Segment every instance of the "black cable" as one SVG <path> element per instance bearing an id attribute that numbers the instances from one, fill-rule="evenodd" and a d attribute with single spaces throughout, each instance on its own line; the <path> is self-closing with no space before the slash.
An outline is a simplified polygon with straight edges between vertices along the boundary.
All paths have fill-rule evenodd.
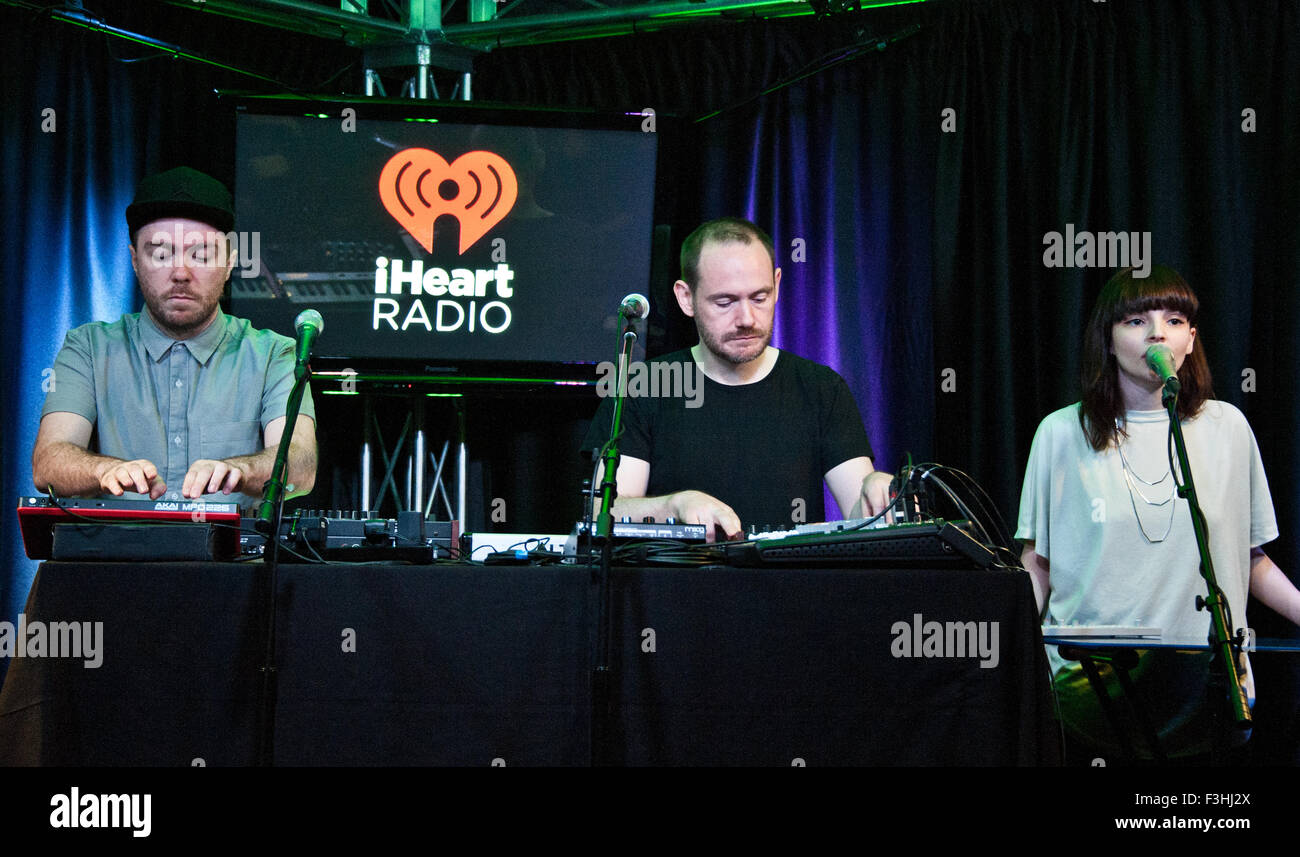
<path id="1" fill-rule="evenodd" d="M 976 538 L 994 555 L 996 567 L 1015 569 L 1023 569 L 1019 557 L 1008 541 L 1003 540 L 1005 529 L 996 540 L 989 532 L 989 525 L 997 529 L 996 524 L 991 524 L 984 519 L 989 516 L 989 508 L 985 508 L 980 495 L 987 497 L 987 493 L 967 474 L 960 470 L 936 463 L 918 465 L 917 469 L 925 468 L 921 481 L 932 479 L 944 492 L 977 531 Z M 936 472 L 950 471 L 971 484 L 962 483 L 963 487 L 967 488 L 976 504 L 980 506 L 983 517 L 974 513 L 956 490 L 947 484 Z M 998 521 L 1002 520 L 993 507 L 993 517 Z M 1007 561 L 999 560 L 999 554 L 1004 554 Z"/>
<path id="2" fill-rule="evenodd" d="M 1007 525 L 1006 521 L 992 499 L 978 482 L 964 471 L 947 465 L 940 465 L 943 472 L 953 474 L 966 485 L 971 496 L 977 504 L 986 521 L 992 525 L 997 540 L 996 544 L 1003 546 L 1012 551 L 1014 541 L 1013 532 Z"/>
<path id="3" fill-rule="evenodd" d="M 936 468 L 927 471 L 922 478 L 933 480 L 955 504 L 966 519 L 970 521 L 972 525 L 978 529 L 986 545 L 992 542 L 990 537 L 982 522 L 971 511 L 959 495 L 940 477 L 935 472 Z"/>

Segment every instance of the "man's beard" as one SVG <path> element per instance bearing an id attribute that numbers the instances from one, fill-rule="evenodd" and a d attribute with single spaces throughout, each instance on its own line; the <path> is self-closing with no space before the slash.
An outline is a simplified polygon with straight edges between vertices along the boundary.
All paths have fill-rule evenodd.
<path id="1" fill-rule="evenodd" d="M 208 303 L 195 303 L 194 308 L 178 312 L 165 310 L 166 298 L 157 305 L 151 301 L 146 301 L 150 313 L 159 326 L 166 332 L 187 335 L 200 329 L 210 322 L 219 304 L 220 295 Z"/>
<path id="2" fill-rule="evenodd" d="M 769 328 L 765 334 L 761 334 L 760 346 L 751 354 L 744 356 L 729 353 L 723 350 L 728 341 L 720 341 L 708 330 L 700 325 L 699 334 L 702 342 L 708 350 L 720 359 L 734 365 L 742 365 L 752 361 L 763 355 L 771 340 L 772 332 Z M 752 332 L 758 334 L 757 329 Z M 752 342 L 749 347 L 753 347 Z"/>

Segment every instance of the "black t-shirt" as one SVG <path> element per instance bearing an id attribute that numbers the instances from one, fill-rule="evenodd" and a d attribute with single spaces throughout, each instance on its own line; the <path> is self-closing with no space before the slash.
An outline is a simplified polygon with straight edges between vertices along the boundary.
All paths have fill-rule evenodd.
<path id="1" fill-rule="evenodd" d="M 694 407 L 682 396 L 630 397 L 626 399 L 620 453 L 650 462 L 647 496 L 659 496 L 691 488 L 710 494 L 733 508 L 744 526 L 788 528 L 795 523 L 824 521 L 823 474 L 847 460 L 872 453 L 859 410 L 845 381 L 831 369 L 782 350 L 770 373 L 757 383 L 733 386 L 720 384 L 697 373 L 703 384 L 702 405 Z M 613 415 L 613 398 L 603 400 L 583 445 L 588 456 L 607 441 Z M 694 365 L 689 348 L 650 361 Z"/>

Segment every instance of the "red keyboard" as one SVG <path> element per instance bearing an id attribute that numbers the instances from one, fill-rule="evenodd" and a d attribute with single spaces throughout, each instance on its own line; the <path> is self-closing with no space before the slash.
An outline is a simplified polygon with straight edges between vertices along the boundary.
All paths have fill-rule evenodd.
<path id="1" fill-rule="evenodd" d="M 213 523 L 230 525 L 229 539 L 237 545 L 241 511 L 236 503 L 195 500 L 146 500 L 107 498 L 72 498 L 53 500 L 44 496 L 23 496 L 18 498 L 17 509 L 27 557 L 34 559 L 48 559 L 51 555 L 54 525 L 66 523 L 114 523 L 129 522 L 152 523 Z"/>

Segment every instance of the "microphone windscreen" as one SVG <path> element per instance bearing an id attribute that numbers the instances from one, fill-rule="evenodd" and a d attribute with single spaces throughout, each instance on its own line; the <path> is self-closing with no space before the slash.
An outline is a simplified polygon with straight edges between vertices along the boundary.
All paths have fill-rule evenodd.
<path id="1" fill-rule="evenodd" d="M 314 328 L 317 336 L 323 333 L 323 318 L 317 310 L 309 308 L 301 312 L 295 320 L 295 333 L 300 334 L 305 326 L 310 326 Z"/>

